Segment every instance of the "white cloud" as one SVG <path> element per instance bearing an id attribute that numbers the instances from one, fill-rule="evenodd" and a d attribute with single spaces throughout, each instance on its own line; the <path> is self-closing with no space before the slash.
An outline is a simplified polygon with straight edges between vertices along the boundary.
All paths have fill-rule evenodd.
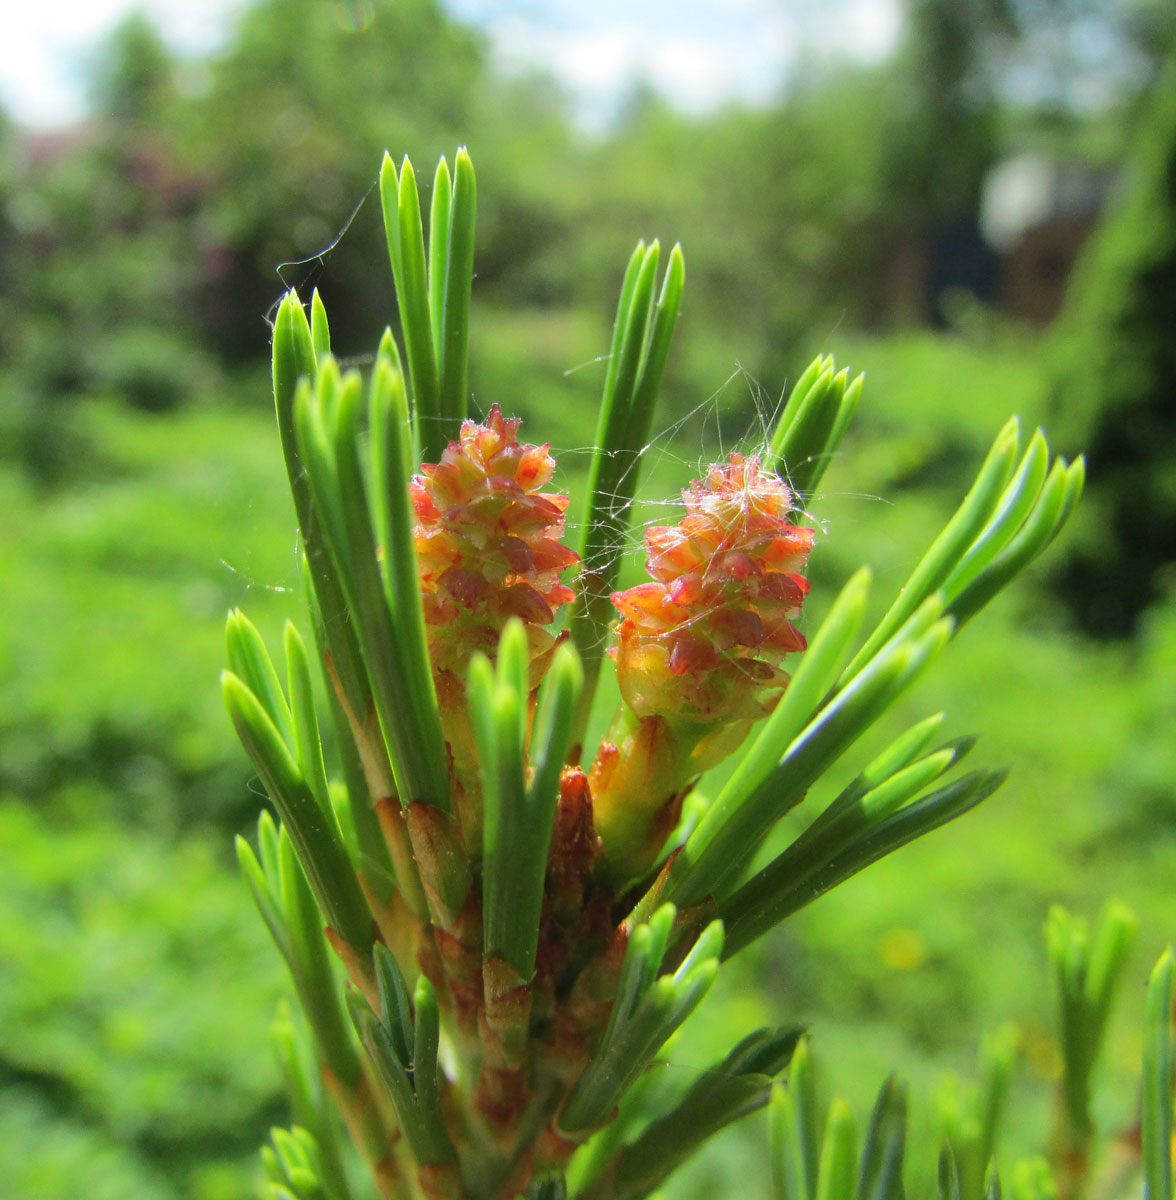
<path id="1" fill-rule="evenodd" d="M 85 107 L 83 66 L 99 40 L 131 11 L 143 11 L 177 51 L 197 51 L 211 47 L 222 36 L 231 14 L 245 5 L 242 0 L 139 0 L 55 0 L 41 5 L 19 2 L 7 4 L 4 20 L 4 52 L 0 59 L 0 104 L 20 120 L 33 125 L 49 126 L 67 123 L 81 116 Z"/>
<path id="2" fill-rule="evenodd" d="M 602 124 L 631 85 L 640 82 L 651 84 L 681 108 L 698 113 L 731 98 L 753 103 L 765 101 L 778 86 L 789 62 L 801 47 L 794 26 L 775 15 L 757 22 L 753 37 L 748 27 L 723 22 L 711 28 L 698 28 L 698 12 L 693 13 L 695 29 L 632 19 L 614 21 L 593 30 L 513 16 L 490 23 L 489 30 L 500 62 L 509 69 L 542 68 L 557 76 L 578 100 L 580 112 L 588 124 Z M 762 0 L 737 0 L 738 6 L 750 12 L 763 10 Z"/>
<path id="3" fill-rule="evenodd" d="M 864 61 L 874 62 L 882 60 L 896 47 L 901 30 L 902 13 L 897 0 L 850 0 L 844 18 L 845 39 L 843 48 L 851 57 Z"/>
<path id="4" fill-rule="evenodd" d="M 647 81 L 688 111 L 701 111 L 729 99 L 752 103 L 764 102 L 776 91 L 796 57 L 807 48 L 872 61 L 884 57 L 896 43 L 901 21 L 899 0 L 832 0 L 817 6 L 806 0 L 594 0 L 443 0 L 455 15 L 488 29 L 500 61 L 514 68 L 544 68 L 564 80 L 587 124 L 603 124 L 634 82 Z M 86 51 L 127 12 L 136 7 L 146 12 L 178 50 L 199 51 L 214 45 L 244 0 L 55 0 L 44 4 L 10 3 L 5 16 L 5 51 L 0 60 L 0 101 L 21 120 L 36 124 L 62 123 L 80 116 L 84 103 L 79 68 Z"/>
<path id="5" fill-rule="evenodd" d="M 686 111 L 701 112 L 730 99 L 753 104 L 765 102 L 778 90 L 797 58 L 807 50 L 844 55 L 862 61 L 880 61 L 895 48 L 901 28 L 900 0 L 837 0 L 816 8 L 797 0 L 785 4 L 780 0 L 597 0 L 595 6 L 571 5 L 569 0 L 552 0 L 546 5 L 512 4 L 504 0 L 452 0 L 459 7 L 477 5 L 501 63 L 509 69 L 542 68 L 557 76 L 574 96 L 582 122 L 592 127 L 603 126 L 633 83 L 649 83 Z"/>

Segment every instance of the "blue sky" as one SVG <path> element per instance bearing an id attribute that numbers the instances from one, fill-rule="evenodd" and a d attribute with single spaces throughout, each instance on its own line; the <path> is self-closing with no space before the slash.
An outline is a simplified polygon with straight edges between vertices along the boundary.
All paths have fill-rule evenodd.
<path id="1" fill-rule="evenodd" d="M 767 99 L 801 54 L 844 53 L 867 60 L 883 57 L 895 43 L 899 24 L 899 0 L 828 0 L 818 6 L 804 0 L 537 0 L 444 0 L 452 12 L 489 32 L 499 60 L 510 69 L 543 64 L 562 78 L 583 113 L 605 113 L 637 78 L 651 84 L 688 110 L 701 111 L 729 99 L 757 102 Z M 49 127 L 75 119 L 84 108 L 77 70 L 89 47 L 125 13 L 137 7 L 152 17 L 178 50 L 199 51 L 214 47 L 245 0 L 55 0 L 45 4 L 13 3 L 5 16 L 5 48 L 0 60 L 0 103 L 22 123 Z"/>

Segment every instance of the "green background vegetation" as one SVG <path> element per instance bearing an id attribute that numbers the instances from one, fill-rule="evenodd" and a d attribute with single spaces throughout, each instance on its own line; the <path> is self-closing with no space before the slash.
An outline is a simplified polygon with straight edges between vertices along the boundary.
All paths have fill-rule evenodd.
<path id="1" fill-rule="evenodd" d="M 1041 927 L 1053 900 L 1090 913 L 1113 894 L 1140 914 L 1141 933 L 1111 1037 L 1099 1115 L 1109 1130 L 1132 1123 L 1145 970 L 1176 928 L 1171 866 L 1176 838 L 1176 599 L 1172 594 L 1176 388 L 1176 85 L 1161 8 L 1123 7 L 1107 18 L 1132 66 L 1094 113 L 1046 86 L 1031 104 L 1001 82 L 1047 24 L 1088 19 L 1087 6 L 911 1 L 903 47 L 881 67 L 811 63 L 769 107 L 684 118 L 651 93 L 636 92 L 607 136 L 580 134 L 551 79 L 501 76 L 481 39 L 427 0 L 380 5 L 368 30 L 349 34 L 321 0 L 266 0 L 245 12 L 227 48 L 209 61 L 177 63 L 145 21 L 129 20 L 93 60 L 93 120 L 48 139 L 0 124 L 0 1062 L 0 1190 L 18 1200 L 223 1200 L 248 1193 L 267 1127 L 287 1119 L 265 1035 L 285 982 L 232 861 L 231 834 L 249 829 L 263 798 L 225 720 L 216 685 L 225 610 L 240 602 L 268 635 L 297 610 L 294 529 L 267 392 L 265 315 L 285 285 L 321 287 L 343 355 L 368 353 L 393 309 L 373 182 L 384 147 L 426 166 L 461 140 L 472 147 L 481 185 L 471 380 L 477 404 L 524 416 L 524 435 L 554 444 L 568 492 L 583 479 L 619 272 L 638 235 L 683 241 L 688 291 L 650 456 L 643 520 L 671 520 L 677 491 L 708 461 L 735 447 L 753 451 L 785 385 L 818 349 L 868 371 L 866 402 L 811 508 L 818 530 L 810 624 L 852 567 L 872 563 L 882 603 L 942 523 L 1007 413 L 1047 426 L 1068 454 L 1093 446 L 1092 483 L 1075 535 L 970 629 L 890 727 L 945 707 L 953 733 L 982 732 L 984 761 L 1016 766 L 1009 784 L 979 811 L 836 890 L 731 968 L 666 1067 L 684 1081 L 757 1024 L 810 1021 L 825 1079 L 864 1107 L 893 1066 L 914 1084 L 915 1179 L 932 1171 L 937 1096 L 968 1072 L 980 1033 L 1013 1021 L 1022 1051 L 1007 1156 L 1043 1146 L 1058 1058 Z M 953 294 L 892 298 L 893 247 L 975 220 L 983 176 L 1001 156 L 1027 148 L 1121 175 L 1121 186 L 1083 254 L 1060 318 L 1043 331 Z M 767 1195 L 767 1147 L 760 1123 L 726 1135 L 673 1185 L 673 1196 Z"/>

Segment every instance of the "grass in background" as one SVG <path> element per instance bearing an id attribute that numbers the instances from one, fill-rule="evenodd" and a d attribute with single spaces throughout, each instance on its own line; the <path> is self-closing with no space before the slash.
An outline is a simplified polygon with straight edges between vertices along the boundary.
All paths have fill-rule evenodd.
<path id="1" fill-rule="evenodd" d="M 0 1169 L 24 1197 L 69 1195 L 70 1163 L 92 1163 L 93 1196 L 211 1200 L 243 1194 L 265 1126 L 276 1117 L 276 1073 L 263 1048 L 281 974 L 230 861 L 229 835 L 255 811 L 259 796 L 222 713 L 214 684 L 225 610 L 244 598 L 269 637 L 294 610 L 294 529 L 269 407 L 259 387 L 246 406 L 209 401 L 165 417 L 132 413 L 108 399 L 88 404 L 78 421 L 92 469 L 64 490 L 40 493 L 11 465 L 0 469 L 7 518 L 0 536 L 0 579 L 8 617 L 0 634 L 0 835 L 7 865 L 0 875 L 0 1146 Z M 808 1019 L 826 1075 L 864 1111 L 882 1076 L 897 1064 L 913 1084 L 916 1122 L 928 1139 L 910 1158 L 931 1163 L 931 1097 L 947 1070 L 968 1073 L 980 1033 L 1013 1019 L 1025 1050 L 1009 1143 L 1020 1151 L 1042 1144 L 1056 1054 L 1042 924 L 1054 899 L 1089 913 L 1114 893 L 1140 914 L 1136 979 L 1176 926 L 1176 900 L 1162 882 L 1176 832 L 1170 728 L 1176 613 L 1157 610 L 1137 651 L 1093 644 L 1068 631 L 1036 574 L 978 619 L 954 651 L 953 671 L 934 674 L 890 728 L 944 706 L 954 733 L 985 729 L 985 761 L 1015 763 L 1013 778 L 991 803 L 824 899 L 753 954 L 702 1010 L 690 1031 L 691 1060 L 668 1067 L 687 1083 L 734 1030 L 769 1021 Z M 813 559 L 812 627 L 849 563 L 871 561 L 883 604 L 958 498 L 961 485 L 1010 407 L 1031 424 L 1046 415 L 1046 391 L 1035 345 L 1019 338 L 909 334 L 886 340 L 839 334 L 829 347 L 869 376 L 858 424 L 812 507 L 822 531 Z M 506 315 L 483 309 L 475 330 L 475 399 L 524 415 L 523 437 L 565 447 L 563 488 L 584 468 L 601 367 L 584 366 L 605 342 L 598 322 L 579 313 Z M 746 379 L 671 376 L 659 422 L 676 433 L 656 444 L 645 517 L 669 521 L 662 506 L 719 447 L 715 432 L 758 426 Z M 737 1166 L 751 1196 L 768 1194 L 764 1131 L 755 1122 L 724 1137 L 667 1194 L 701 1197 Z M 1109 1121 L 1128 1123 L 1140 1015 L 1126 1003 L 1111 1033 Z M 221 974 L 227 962 L 254 964 L 247 976 Z"/>

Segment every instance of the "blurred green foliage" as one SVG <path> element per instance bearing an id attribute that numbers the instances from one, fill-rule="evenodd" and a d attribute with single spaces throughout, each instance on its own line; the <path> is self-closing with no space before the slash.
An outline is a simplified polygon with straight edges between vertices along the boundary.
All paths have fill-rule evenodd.
<path id="1" fill-rule="evenodd" d="M 242 916 L 212 844 L 191 839 L 176 845 L 118 819 L 104 790 L 79 783 L 55 796 L 59 821 L 13 800 L 0 805 L 0 836 L 5 846 L 20 846 L 20 856 L 8 856 L 0 902 L 0 951 L 7 981 L 0 994 L 5 1103 L 0 1108 L 0 1165 L 21 1196 L 64 1194 L 93 1168 L 98 1195 L 151 1195 L 142 1184 L 185 1174 L 188 1194 L 213 1197 L 218 1166 L 248 1152 L 256 1129 L 275 1114 L 275 1069 L 264 1038 L 241 1036 L 244 1021 L 264 1029 L 278 994 L 276 971 L 259 933 Z M 63 839 L 60 819 L 74 827 Z M 29 1124 L 33 1136 L 17 1136 Z"/>
<path id="2" fill-rule="evenodd" d="M 1067 421 L 1086 428 L 1099 505 L 1100 527 L 1090 529 L 1065 581 L 1076 614 L 1090 634 L 1119 636 L 1132 630 L 1143 611 L 1171 586 L 1170 564 L 1176 553 L 1176 337 L 1176 77 L 1176 45 L 1174 41 L 1129 156 L 1121 194 L 1086 257 L 1056 339 L 1059 408 Z"/>
<path id="3" fill-rule="evenodd" d="M 1096 559 L 1111 590 L 1142 552 L 1152 553 L 1134 642 L 1088 641 L 1038 579 L 1018 586 L 962 638 L 952 666 L 925 690 L 958 728 L 987 730 L 987 760 L 1016 765 L 1010 784 L 980 812 L 879 866 L 800 915 L 789 934 L 757 949 L 702 1012 L 666 1072 L 684 1088 L 743 1028 L 811 1019 L 821 1057 L 860 1113 L 895 1064 L 912 1081 L 914 1136 L 934 1145 L 933 1095 L 947 1070 L 966 1073 L 979 1032 L 1013 1021 L 1025 1064 L 1015 1085 L 1008 1143 L 1021 1152 L 1042 1146 L 1057 1055 L 1040 927 L 1053 900 L 1087 911 L 1116 893 L 1141 916 L 1134 980 L 1176 928 L 1176 900 L 1167 882 L 1176 836 L 1176 609 L 1165 594 L 1172 488 L 1171 258 L 1176 239 L 1171 85 L 1137 105 L 1146 69 L 1094 121 L 1058 105 L 1045 118 L 1001 89 L 1003 65 L 1032 52 L 1034 20 L 1089 17 L 1088 6 L 912 4 L 911 36 L 890 64 L 810 64 L 769 107 L 686 118 L 652 94 L 636 94 L 613 130 L 594 140 L 576 130 L 558 86 L 542 76 L 503 77 L 482 39 L 428 0 L 380 3 L 364 33 L 349 32 L 324 0 L 265 0 L 245 10 L 223 53 L 181 62 L 142 18 L 126 23 L 95 61 L 93 121 L 63 134 L 34 137 L 0 120 L 0 735 L 0 1178 L 13 1200 L 64 1200 L 84 1174 L 90 1198 L 216 1200 L 246 1194 L 268 1125 L 285 1118 L 264 1034 L 281 986 L 279 967 L 230 860 L 230 835 L 252 823 L 261 795 L 233 741 L 215 687 L 225 609 L 243 600 L 269 638 L 297 611 L 294 530 L 265 384 L 266 314 L 286 283 L 322 287 L 342 355 L 372 343 L 392 309 L 378 210 L 368 197 L 383 148 L 426 162 L 461 139 L 477 149 L 481 190 L 471 381 L 479 409 L 494 401 L 525 418 L 524 437 L 554 443 L 567 491 L 583 478 L 617 277 L 637 235 L 682 239 L 688 258 L 687 298 L 650 457 L 644 519 L 660 521 L 697 468 L 732 448 L 754 449 L 787 379 L 818 348 L 868 371 L 866 398 L 850 440 L 811 505 L 818 527 L 810 621 L 858 560 L 880 566 L 879 597 L 901 582 L 1009 409 L 1106 453 L 1085 514 L 1092 552 L 1070 569 L 1069 595 L 1082 595 Z M 981 308 L 953 308 L 950 330 L 919 329 L 933 305 L 894 293 L 894 249 L 975 217 L 978 183 L 994 156 L 1028 144 L 1121 146 L 1138 129 L 1134 166 L 1050 341 Z M 767 1195 L 767 1133 L 760 1124 L 732 1131 L 671 1187 L 673 1197 L 725 1194 L 735 1168 L 751 1195 Z M 1127 1011 L 1112 1019 L 1097 1120 L 1113 1128 L 1131 1124 L 1139 1026 Z M 1115 12 L 1147 65 L 1160 60 L 1166 9 Z M 956 56 L 920 75 L 936 45 Z"/>

